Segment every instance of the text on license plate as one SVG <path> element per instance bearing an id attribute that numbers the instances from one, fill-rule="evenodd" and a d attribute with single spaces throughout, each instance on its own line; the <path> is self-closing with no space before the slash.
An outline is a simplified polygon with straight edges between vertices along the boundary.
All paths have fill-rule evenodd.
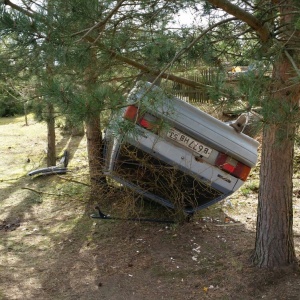
<path id="1" fill-rule="evenodd" d="M 167 133 L 167 136 L 171 139 L 184 146 L 189 149 L 190 149 L 200 155 L 208 158 L 210 155 L 212 151 L 212 149 L 203 144 L 198 142 L 192 138 L 174 129 L 170 129 Z"/>

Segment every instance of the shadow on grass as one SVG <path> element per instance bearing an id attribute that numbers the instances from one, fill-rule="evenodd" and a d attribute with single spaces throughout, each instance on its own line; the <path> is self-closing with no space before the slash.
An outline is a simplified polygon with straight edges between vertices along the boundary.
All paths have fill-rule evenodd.
<path id="1" fill-rule="evenodd" d="M 89 218 L 91 205 L 84 198 L 81 202 L 70 199 L 56 199 L 55 206 L 47 210 L 47 199 L 42 203 L 37 202 L 37 196 L 31 194 L 11 210 L 11 215 L 22 212 L 27 224 L 27 230 L 21 225 L 18 229 L 20 236 L 17 240 L 13 232 L 1 233 L 8 260 L 2 265 L 0 286 L 11 284 L 8 289 L 15 296 L 6 299 L 61 299 L 66 300 L 81 299 L 134 300 L 173 299 L 177 300 L 188 299 L 275 299 L 281 289 L 286 292 L 288 300 L 299 294 L 298 283 L 300 275 L 284 276 L 273 272 L 257 272 L 248 262 L 256 233 L 247 229 L 244 224 L 238 222 L 226 223 L 228 216 L 221 205 L 211 207 L 196 214 L 192 222 L 182 226 L 153 223 L 95 220 Z M 151 202 L 138 201 L 136 209 L 141 217 L 150 215 L 154 217 L 165 213 L 164 208 Z M 122 199 L 126 195 L 122 189 L 117 189 L 110 195 L 113 199 L 105 199 L 106 203 L 105 210 Z M 36 181 L 41 185 L 45 185 L 50 180 L 44 177 Z M 39 205 L 43 211 L 39 214 Z"/>
<path id="2" fill-rule="evenodd" d="M 26 197 L 22 192 L 23 199 L 6 208 L 8 212 L 4 222 L 10 227 L 0 229 L 2 255 L 0 267 L 1 274 L 0 283 L 0 299 L 23 299 L 32 299 L 36 297 L 40 299 L 59 299 L 62 293 L 70 291 L 68 277 L 76 261 L 76 258 L 91 232 L 93 222 L 89 217 L 87 208 L 82 211 L 83 204 L 74 199 L 59 199 L 58 197 L 44 196 L 26 190 Z M 39 189 L 50 184 L 56 185 L 55 176 L 37 178 L 34 183 L 34 188 Z M 47 192 L 47 187 L 43 191 Z"/>
<path id="3" fill-rule="evenodd" d="M 12 182 L 14 183 L 8 184 L 7 183 L 8 186 L 1 189 L 1 194 L 0 192 L 1 197 L 0 201 L 10 197 L 8 196 L 17 191 L 20 187 L 25 185 L 28 181 L 29 176 L 25 175 L 15 180 L 9 178 L 6 180 L 0 180 L 0 183 Z M 69 160 L 73 160 L 72 159 L 83 137 L 78 137 L 66 136 L 62 139 L 61 139 L 57 145 L 57 150 L 60 151 L 65 148 L 68 149 L 69 153 Z M 45 163 L 46 160 L 44 158 L 43 162 Z M 42 165 L 38 167 L 46 167 Z M 33 180 L 36 178 L 32 178 Z"/>
<path id="4" fill-rule="evenodd" d="M 241 223 L 235 222 L 227 224 L 223 219 L 228 217 L 221 207 L 213 206 L 196 214 L 193 221 L 182 226 L 153 223 L 95 220 L 89 218 L 91 204 L 74 202 L 70 199 L 57 202 L 57 209 L 63 213 L 41 219 L 37 219 L 34 206 L 29 196 L 24 201 L 22 209 L 28 204 L 26 212 L 30 214 L 31 222 L 40 229 L 17 241 L 12 241 L 8 232 L 4 239 L 9 259 L 7 264 L 10 272 L 2 272 L 4 276 L 0 280 L 13 283 L 16 287 L 15 299 L 61 299 L 65 300 L 78 299 L 102 299 L 113 300 L 130 299 L 134 300 L 171 299 L 252 299 L 274 299 L 280 290 L 285 290 L 290 299 L 299 292 L 299 288 L 295 286 L 294 290 L 287 288 L 299 280 L 299 274 L 293 274 L 289 277 L 272 272 L 257 272 L 249 263 L 249 257 L 253 244 L 255 233 L 249 230 Z M 143 209 L 157 210 L 157 214 L 164 213 L 159 208 L 144 202 Z M 41 239 L 33 246 L 27 241 L 36 236 Z"/>
<path id="5" fill-rule="evenodd" d="M 31 241 L 33 236 L 39 236 L 38 238 L 45 236 L 49 237 L 49 242 L 42 242 L 42 248 L 48 243 L 54 245 L 59 238 L 59 234 L 52 234 L 45 224 L 45 220 L 49 218 L 46 210 L 44 215 L 36 216 L 36 212 L 42 209 L 43 203 L 43 192 L 53 185 L 57 184 L 55 176 L 39 176 L 30 180 L 26 175 L 16 180 L 11 184 L 5 184 L 1 191 L 2 209 L 2 217 L 0 230 L 1 240 L 1 246 L 4 251 L 5 255 L 3 253 L 4 263 L 0 263 L 0 268 L 3 269 L 5 265 L 9 268 L 9 272 L 1 271 L 0 298 L 5 299 L 2 295 L 3 286 L 11 283 L 10 288 L 15 289 L 19 297 L 15 295 L 16 299 L 32 299 L 30 295 L 30 287 L 20 283 L 30 277 L 35 278 L 37 274 L 33 274 L 29 270 L 35 269 L 35 264 L 38 258 L 30 255 L 33 253 L 43 256 L 43 251 L 47 254 L 47 250 L 39 251 L 39 245 Z M 70 152 L 70 158 L 71 160 L 83 137 L 66 137 L 59 142 L 58 147 L 63 148 L 67 146 Z M 26 186 L 40 192 L 26 191 L 20 188 Z M 68 211 L 68 206 L 59 202 L 59 206 Z M 47 261 L 47 256 L 46 254 L 43 261 Z M 52 219 L 47 222 L 52 225 Z M 19 275 L 24 277 L 18 280 Z M 10 257 L 14 258 L 9 263 Z M 14 235 L 18 231 L 17 237 Z"/>

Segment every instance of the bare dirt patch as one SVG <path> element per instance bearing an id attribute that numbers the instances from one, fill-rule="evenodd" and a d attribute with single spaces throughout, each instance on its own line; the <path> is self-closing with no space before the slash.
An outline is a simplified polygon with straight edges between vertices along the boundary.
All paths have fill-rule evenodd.
<path id="1" fill-rule="evenodd" d="M 91 207 L 86 205 L 86 187 L 56 176 L 29 178 L 27 172 L 45 164 L 46 129 L 44 125 L 35 123 L 31 119 L 29 127 L 23 126 L 24 120 L 20 119 L 2 119 L 0 123 L 0 183 L 1 187 L 0 210 L 0 299 L 107 299 L 111 300 L 132 299 L 283 299 L 299 299 L 300 291 L 300 273 L 296 270 L 285 270 L 275 271 L 258 270 L 252 267 L 249 258 L 254 245 L 257 197 L 257 175 L 253 174 L 247 185 L 231 198 L 198 213 L 189 224 L 179 225 L 148 222 L 110 221 L 90 219 Z M 71 153 L 70 168 L 71 172 L 63 178 L 70 178 L 87 183 L 87 164 L 84 138 L 58 135 L 58 154 L 68 147 Z M 136 207 L 141 217 L 154 213 L 156 217 L 169 217 L 168 212 L 156 205 L 146 202 L 137 201 Z M 300 202 L 297 191 L 298 179 L 295 178 L 294 224 L 296 250 L 299 257 L 300 228 L 299 219 Z M 109 213 L 113 206 L 107 195 L 103 193 L 104 211 Z M 122 201 L 123 193 L 116 190 L 112 202 Z"/>

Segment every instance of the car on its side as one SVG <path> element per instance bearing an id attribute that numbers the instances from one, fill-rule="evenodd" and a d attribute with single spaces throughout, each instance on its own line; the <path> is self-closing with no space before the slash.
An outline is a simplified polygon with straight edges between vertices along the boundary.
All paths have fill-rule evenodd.
<path id="1" fill-rule="evenodd" d="M 169 94 L 161 88 L 146 82 L 138 82 L 128 95 L 127 103 L 117 114 L 113 116 L 105 135 L 105 147 L 104 152 L 105 168 L 104 173 L 125 186 L 146 197 L 172 209 L 182 209 L 188 214 L 192 214 L 196 211 L 207 207 L 227 197 L 241 187 L 245 182 L 251 170 L 257 162 L 259 143 L 251 137 L 239 132 L 232 127 L 204 112 L 192 105 Z"/>

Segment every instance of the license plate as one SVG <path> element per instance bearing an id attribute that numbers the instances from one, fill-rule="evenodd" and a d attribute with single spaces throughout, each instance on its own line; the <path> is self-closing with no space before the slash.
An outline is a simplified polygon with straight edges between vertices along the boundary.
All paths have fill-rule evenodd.
<path id="1" fill-rule="evenodd" d="M 210 155 L 212 151 L 212 149 L 203 144 L 184 134 L 174 129 L 170 129 L 167 133 L 167 135 L 170 139 L 175 141 L 181 145 L 204 157 L 208 158 Z"/>

